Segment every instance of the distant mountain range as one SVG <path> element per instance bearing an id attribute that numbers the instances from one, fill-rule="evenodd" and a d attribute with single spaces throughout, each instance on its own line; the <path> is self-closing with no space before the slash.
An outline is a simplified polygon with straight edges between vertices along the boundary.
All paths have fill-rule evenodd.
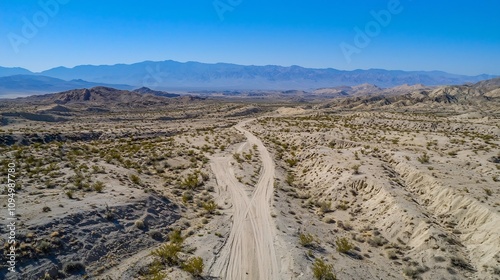
<path id="1" fill-rule="evenodd" d="M 315 69 L 296 66 L 285 67 L 279 66 L 247 66 L 223 63 L 211 64 L 195 62 L 188 62 L 184 63 L 169 60 L 160 62 L 147 61 L 128 65 L 124 64 L 95 66 L 89 65 L 83 65 L 72 68 L 58 67 L 38 73 L 34 73 L 22 68 L 10 68 L 0 67 L 0 93 L 17 91 L 50 92 L 86 87 L 101 86 L 111 86 L 116 88 L 125 89 L 147 87 L 157 90 L 249 90 L 253 89 L 272 90 L 287 90 L 291 89 L 304 90 L 342 86 L 353 86 L 366 83 L 385 88 L 397 86 L 405 84 L 410 85 L 422 84 L 427 86 L 442 85 L 460 85 L 466 83 L 474 83 L 496 77 L 489 75 L 468 76 L 452 74 L 438 71 L 408 71 L 373 69 L 348 71 L 332 69 Z"/>
<path id="2" fill-rule="evenodd" d="M 12 97 L 17 96 L 24 96 L 43 93 L 57 92 L 80 88 L 90 88 L 98 86 L 105 86 L 123 89 L 130 89 L 133 87 L 126 85 L 112 84 L 88 82 L 80 79 L 67 81 L 60 79 L 39 75 L 30 75 L 20 74 L 18 75 L 0 77 L 0 96 Z"/>

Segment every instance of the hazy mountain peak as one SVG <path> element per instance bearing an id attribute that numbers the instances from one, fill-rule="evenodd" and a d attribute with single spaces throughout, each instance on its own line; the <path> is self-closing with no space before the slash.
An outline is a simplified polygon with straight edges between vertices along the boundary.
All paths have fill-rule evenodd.
<path id="1" fill-rule="evenodd" d="M 406 71 L 377 69 L 345 71 L 330 68 L 324 69 L 305 68 L 297 65 L 287 67 L 274 65 L 258 66 L 253 65 L 249 66 L 225 63 L 210 64 L 191 61 L 187 62 L 179 62 L 171 60 L 164 61 L 147 61 L 126 65 L 88 66 L 81 66 L 70 69 L 64 68 L 55 68 L 42 72 L 42 74 L 67 80 L 76 79 L 113 84 L 130 84 L 137 87 L 146 87 L 157 90 L 166 89 L 190 89 L 194 90 L 205 89 L 275 89 L 279 90 L 298 89 L 332 88 L 338 86 L 354 86 L 365 83 L 387 88 L 407 84 L 443 85 L 462 84 L 468 82 L 475 83 L 491 76 L 484 75 L 476 76 L 455 75 L 439 71 Z"/>

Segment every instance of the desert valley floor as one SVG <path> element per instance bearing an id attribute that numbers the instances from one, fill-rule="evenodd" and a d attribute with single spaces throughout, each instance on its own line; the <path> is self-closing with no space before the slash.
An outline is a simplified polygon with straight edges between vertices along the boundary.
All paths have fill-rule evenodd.
<path id="1" fill-rule="evenodd" d="M 403 97 L 359 97 L 309 102 L 293 100 L 220 99 L 186 96 L 167 98 L 131 94 L 127 99 L 108 99 L 116 93 L 107 88 L 81 91 L 83 95 L 95 94 L 95 99 L 82 99 L 77 91 L 30 99 L 9 100 L 1 104 L 0 156 L 2 181 L 7 176 L 9 163 L 15 163 L 17 180 L 17 269 L 23 279 L 395 279 L 500 279 L 500 109 L 498 86 L 486 91 L 484 86 L 468 90 L 460 87 L 433 90 L 426 94 L 409 93 Z M 6 228 L 2 226 L 0 233 L 4 260 L 8 249 Z M 19 279 L 8 272 L 2 261 L 0 279 Z M 7 192 L 2 188 L 3 212 L 6 217 Z"/>

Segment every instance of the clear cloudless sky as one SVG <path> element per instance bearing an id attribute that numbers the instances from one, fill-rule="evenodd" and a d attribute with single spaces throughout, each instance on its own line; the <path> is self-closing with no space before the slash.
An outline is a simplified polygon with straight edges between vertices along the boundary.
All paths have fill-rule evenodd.
<path id="1" fill-rule="evenodd" d="M 40 71 L 59 66 L 73 67 L 84 64 L 98 65 L 124 63 L 128 64 L 148 60 L 196 61 L 209 63 L 224 62 L 248 65 L 297 65 L 316 68 L 333 68 L 346 70 L 375 68 L 399 70 L 440 70 L 458 74 L 476 75 L 482 73 L 500 75 L 500 0 L 452 1 L 406 0 L 354 0 L 350 1 L 302 0 L 275 1 L 269 0 L 166 0 L 157 1 L 104 0 L 2 0 L 0 4 L 0 67 L 23 67 L 33 71 Z M 372 12 L 385 11 L 392 2 L 399 2 L 401 13 L 391 14 L 391 19 L 378 30 L 370 29 L 369 42 L 361 41 L 355 29 L 364 30 L 368 26 L 374 27 Z M 354 47 L 356 51 L 347 57 L 342 50 L 341 45 Z M 44 10 L 43 3 L 50 3 L 51 12 Z"/>

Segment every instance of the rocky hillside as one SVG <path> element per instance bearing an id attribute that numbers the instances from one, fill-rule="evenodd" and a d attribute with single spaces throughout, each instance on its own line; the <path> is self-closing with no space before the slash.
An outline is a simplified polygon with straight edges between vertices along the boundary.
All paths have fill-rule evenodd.
<path id="1" fill-rule="evenodd" d="M 142 87 L 133 91 L 134 92 L 142 94 L 149 94 L 157 96 L 165 97 L 170 98 L 177 97 L 181 96 L 178 94 L 170 93 L 162 91 L 153 90 L 149 88 L 145 87 Z"/>
<path id="2" fill-rule="evenodd" d="M 452 86 L 443 86 L 435 88 L 420 88 L 415 90 L 411 87 L 408 87 L 406 93 L 400 94 L 389 94 L 385 91 L 375 91 L 371 94 L 354 96 L 349 98 L 335 99 L 322 107 L 333 107 L 356 108 L 360 107 L 377 108 L 388 106 L 394 108 L 412 106 L 425 106 L 429 105 L 436 106 L 456 106 L 479 105 L 484 106 L 484 108 L 498 108 L 500 100 L 500 79 L 497 78 L 470 85 Z M 397 88 L 394 88 L 394 93 L 398 92 Z M 399 88 L 404 92 L 403 87 Z"/>
<path id="3" fill-rule="evenodd" d="M 46 105 L 48 104 L 73 105 L 115 107 L 119 106 L 134 107 L 141 107 L 153 105 L 164 105 L 170 103 L 169 99 L 159 96 L 155 96 L 151 94 L 145 94 L 133 91 L 114 89 L 116 88 L 104 87 L 101 86 L 88 89 L 75 89 L 58 93 L 32 96 L 24 98 L 18 98 L 14 100 L 8 100 L 7 103 L 12 104 L 35 104 Z"/>

